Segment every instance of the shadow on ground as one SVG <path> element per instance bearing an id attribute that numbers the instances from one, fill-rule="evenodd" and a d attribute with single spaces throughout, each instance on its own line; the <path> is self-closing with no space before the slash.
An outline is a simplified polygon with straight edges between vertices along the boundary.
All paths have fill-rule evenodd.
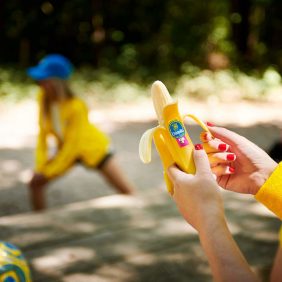
<path id="1" fill-rule="evenodd" d="M 125 282 L 138 281 L 143 282 L 152 281 L 211 281 L 210 270 L 194 230 L 184 222 L 170 198 L 165 191 L 159 159 L 154 149 L 151 165 L 143 165 L 138 159 L 138 142 L 143 132 L 147 129 L 153 127 L 154 123 L 125 123 L 116 125 L 112 133 L 113 142 L 122 167 L 137 186 L 137 197 L 128 197 L 116 195 L 100 177 L 97 172 L 84 169 L 80 166 L 74 168 L 66 175 L 51 184 L 47 192 L 50 211 L 38 214 L 18 214 L 30 211 L 26 186 L 32 165 L 33 153 L 33 145 L 18 149 L 4 148 L 0 149 L 1 184 L 0 193 L 0 212 L 1 240 L 7 240 L 21 247 L 32 267 L 34 281 L 46 282 L 53 281 L 81 282 L 86 281 L 121 281 Z M 280 223 L 276 218 L 249 195 L 241 195 L 223 191 L 227 216 L 232 233 L 254 270 L 266 281 L 278 243 L 278 231 Z M 279 135 L 279 130 L 274 126 L 261 124 L 246 128 L 228 127 L 250 139 L 266 150 Z M 197 142 L 198 127 L 187 125 L 193 140 Z"/>
<path id="2" fill-rule="evenodd" d="M 6 215 L 31 211 L 28 202 L 27 182 L 31 175 L 33 160 L 34 143 L 21 148 L 0 148 L 0 215 Z M 122 168 L 127 172 L 129 176 L 138 186 L 138 191 L 142 193 L 154 187 L 161 185 L 161 169 L 158 157 L 154 149 L 153 150 L 152 164 L 144 165 L 140 162 L 138 155 L 138 145 L 140 137 L 145 130 L 154 126 L 154 123 L 122 123 L 115 125 L 115 128 L 111 134 L 114 146 Z M 85 169 L 83 166 L 78 165 L 71 169 L 62 177 L 52 182 L 49 186 L 47 193 L 49 207 L 54 207 L 78 201 L 86 200 L 114 193 L 104 181 L 96 170 Z M 259 124 L 251 127 L 241 127 L 230 126 L 229 128 L 245 136 L 263 148 L 268 149 L 272 142 L 279 137 L 279 129 L 275 126 Z M 188 129 L 194 141 L 198 142 L 197 136 L 199 132 L 199 128 L 194 126 L 188 125 Z"/>

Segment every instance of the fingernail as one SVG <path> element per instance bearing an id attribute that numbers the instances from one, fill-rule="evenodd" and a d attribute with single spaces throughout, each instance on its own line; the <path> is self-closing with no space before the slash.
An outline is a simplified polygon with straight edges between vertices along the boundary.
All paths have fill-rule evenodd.
<path id="1" fill-rule="evenodd" d="M 207 125 L 211 127 L 215 126 L 214 125 L 214 124 L 210 122 L 206 122 Z"/>
<path id="2" fill-rule="evenodd" d="M 222 143 L 218 145 L 218 150 L 222 151 L 226 151 L 227 149 L 227 145 L 223 143 Z"/>
<path id="3" fill-rule="evenodd" d="M 235 171 L 236 170 L 232 167 L 229 167 L 229 171 L 230 173 L 234 173 Z"/>
<path id="4" fill-rule="evenodd" d="M 207 141 L 207 132 L 205 132 L 202 134 L 202 138 L 206 141 Z"/>
<path id="5" fill-rule="evenodd" d="M 226 157 L 228 161 L 234 161 L 236 157 L 235 154 L 227 154 L 227 157 Z"/>
<path id="6" fill-rule="evenodd" d="M 202 150 L 203 148 L 202 144 L 195 144 L 195 150 Z"/>
<path id="7" fill-rule="evenodd" d="M 203 132 L 202 134 L 201 132 L 201 137 L 204 141 L 208 141 L 212 140 L 212 135 L 208 132 Z"/>

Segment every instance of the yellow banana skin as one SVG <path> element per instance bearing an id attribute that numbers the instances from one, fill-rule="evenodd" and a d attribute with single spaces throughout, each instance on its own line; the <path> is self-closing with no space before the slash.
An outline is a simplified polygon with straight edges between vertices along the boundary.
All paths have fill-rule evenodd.
<path id="1" fill-rule="evenodd" d="M 185 128 L 183 120 L 179 113 L 178 106 L 178 102 L 173 103 L 168 105 L 164 107 L 163 112 L 164 119 L 165 123 L 165 127 L 168 133 L 169 138 L 166 139 L 169 151 L 178 167 L 182 170 L 188 173 L 195 174 L 195 167 L 192 155 L 194 147 L 192 141 L 187 132 Z"/>
<path id="2" fill-rule="evenodd" d="M 154 132 L 153 139 L 157 150 L 161 159 L 164 171 L 164 179 L 166 183 L 167 189 L 170 194 L 173 195 L 174 189 L 173 191 L 173 186 L 166 172 L 168 167 L 174 164 L 175 162 L 169 150 L 168 149 L 166 142 L 169 138 L 167 131 L 164 127 L 158 127 Z"/>
<path id="3" fill-rule="evenodd" d="M 189 115 L 187 114 L 182 117 L 179 112 L 178 107 L 178 102 L 172 99 L 164 84 L 159 81 L 157 81 L 152 84 L 151 92 L 155 110 L 158 118 L 159 125 L 152 129 L 147 130 L 141 137 L 139 145 L 139 155 L 141 160 L 145 163 L 149 163 L 151 160 L 151 144 L 153 139 L 161 160 L 164 171 L 164 177 L 168 191 L 172 196 L 174 192 L 172 183 L 166 173 L 168 167 L 174 163 L 182 170 L 193 175 L 195 172 L 195 167 L 193 159 L 193 154 L 194 146 L 190 137 L 184 125 L 183 118 L 189 117 L 195 120 L 205 131 L 209 132 L 209 131 L 205 124 L 193 115 Z"/>

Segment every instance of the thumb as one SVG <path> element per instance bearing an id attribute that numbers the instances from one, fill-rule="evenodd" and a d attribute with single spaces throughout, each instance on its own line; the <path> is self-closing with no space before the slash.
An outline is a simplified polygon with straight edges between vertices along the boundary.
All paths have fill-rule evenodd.
<path id="1" fill-rule="evenodd" d="M 175 184 L 175 182 L 180 182 L 185 178 L 189 175 L 188 174 L 179 169 L 176 165 L 172 165 L 170 166 L 169 166 L 167 170 L 167 174 L 172 182 Z"/>
<path id="2" fill-rule="evenodd" d="M 195 145 L 194 156 L 194 161 L 196 169 L 196 175 L 199 174 L 211 174 L 210 164 L 206 153 L 203 149 L 203 148 L 202 144 L 197 144 Z"/>

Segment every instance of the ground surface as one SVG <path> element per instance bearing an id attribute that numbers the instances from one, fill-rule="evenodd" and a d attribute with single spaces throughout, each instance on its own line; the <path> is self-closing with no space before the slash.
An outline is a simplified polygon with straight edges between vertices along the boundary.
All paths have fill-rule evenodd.
<path id="1" fill-rule="evenodd" d="M 97 106 L 89 117 L 104 130 L 111 135 L 121 166 L 137 187 L 137 197 L 127 197 L 116 195 L 97 173 L 77 166 L 63 177 L 52 183 L 47 191 L 49 211 L 34 215 L 30 210 L 26 185 L 31 173 L 37 128 L 35 118 L 36 108 L 33 102 L 26 102 L 18 105 L 0 104 L 0 220 L 1 232 L 0 239 L 14 243 L 21 247 L 31 265 L 34 281 L 42 282 L 59 281 L 70 282 L 99 281 L 141 281 L 211 281 L 210 270 L 194 230 L 187 225 L 179 215 L 172 201 L 165 191 L 159 159 L 153 148 L 152 164 L 144 165 L 138 159 L 138 142 L 143 132 L 156 124 L 152 106 L 149 101 L 143 101 L 137 104 Z M 251 197 L 223 191 L 227 216 L 232 233 L 255 271 L 262 277 L 267 277 L 277 245 L 277 234 L 280 223 L 275 217 Z M 182 110 L 197 114 L 203 119 L 228 127 L 245 136 L 266 149 L 280 136 L 279 125 L 282 124 L 281 104 L 265 103 L 201 103 L 193 101 L 188 104 L 183 103 Z M 193 139 L 197 143 L 198 128 L 188 122 L 187 127 Z"/>

